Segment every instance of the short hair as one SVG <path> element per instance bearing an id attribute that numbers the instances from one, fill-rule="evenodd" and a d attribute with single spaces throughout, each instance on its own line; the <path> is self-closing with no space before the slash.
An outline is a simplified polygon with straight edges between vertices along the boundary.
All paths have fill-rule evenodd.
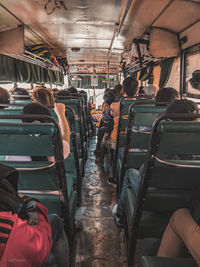
<path id="1" fill-rule="evenodd" d="M 3 88 L 0 87 L 0 104 L 9 104 L 10 100 L 10 96 L 7 90 Z M 0 107 L 0 109 L 2 109 L 5 107 Z"/>
<path id="2" fill-rule="evenodd" d="M 38 115 L 44 115 L 51 116 L 50 112 L 46 106 L 38 103 L 32 103 L 25 105 L 22 111 L 23 114 Z M 22 122 L 31 122 L 35 121 L 35 119 L 22 119 Z M 38 121 L 43 122 L 48 122 L 45 120 L 41 119 Z"/>
<path id="3" fill-rule="evenodd" d="M 53 93 L 50 89 L 41 87 L 33 91 L 32 95 L 34 102 L 40 103 L 40 104 L 48 106 L 53 106 L 54 104 L 54 98 Z"/>
<path id="4" fill-rule="evenodd" d="M 106 93 L 106 95 L 105 93 L 103 97 L 105 104 L 106 102 L 109 106 L 115 101 L 115 97 L 114 94 L 110 93 Z"/>
<path id="5" fill-rule="evenodd" d="M 56 95 L 59 96 L 70 96 L 70 92 L 67 90 L 59 90 Z"/>
<path id="6" fill-rule="evenodd" d="M 15 88 L 11 93 L 11 94 L 14 99 L 23 100 L 29 100 L 31 97 L 27 90 L 23 88 Z M 27 97 L 18 97 L 20 96 L 29 96 Z"/>
<path id="7" fill-rule="evenodd" d="M 120 94 L 123 88 L 121 84 L 118 84 L 114 86 L 114 89 L 117 95 L 121 95 Z"/>
<path id="8" fill-rule="evenodd" d="M 174 100 L 168 107 L 165 113 L 168 114 L 187 114 L 191 115 L 194 114 L 198 114 L 199 112 L 198 105 L 194 102 L 190 100 Z M 175 120 L 193 120 L 195 119 L 187 118 L 183 118 L 179 119 L 172 119 Z"/>
<path id="9" fill-rule="evenodd" d="M 133 97 L 136 93 L 138 89 L 138 81 L 132 77 L 128 77 L 124 79 L 123 84 L 123 88 L 125 92 L 128 97 Z"/>
<path id="10" fill-rule="evenodd" d="M 71 87 L 67 89 L 70 93 L 71 94 L 78 94 L 78 90 L 74 87 Z"/>
<path id="11" fill-rule="evenodd" d="M 172 103 L 170 102 L 174 101 L 174 99 L 178 98 L 178 93 L 175 88 L 169 87 L 166 87 L 159 89 L 156 96 L 156 102 L 167 102 Z"/>
<path id="12" fill-rule="evenodd" d="M 144 91 L 147 96 L 150 96 L 155 95 L 156 91 L 156 86 L 152 84 L 149 84 L 148 86 L 144 88 Z"/>

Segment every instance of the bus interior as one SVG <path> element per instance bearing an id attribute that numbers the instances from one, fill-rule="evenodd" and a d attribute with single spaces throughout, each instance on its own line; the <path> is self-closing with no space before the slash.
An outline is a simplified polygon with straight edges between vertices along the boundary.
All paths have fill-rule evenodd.
<path id="1" fill-rule="evenodd" d="M 169 103 L 159 104 L 154 97 L 161 88 L 174 88 L 178 93 L 180 101 L 192 100 L 198 107 L 200 103 L 200 0 L 14 0 L 0 0 L 0 87 L 5 88 L 10 94 L 10 104 L 0 103 L 0 163 L 17 169 L 19 173 L 19 193 L 38 199 L 47 208 L 49 213 L 59 215 L 62 219 L 70 247 L 70 267 L 129 267 L 187 267 L 200 266 L 195 253 L 189 249 L 185 255 L 167 257 L 160 255 L 158 251 L 163 234 L 174 212 L 186 206 L 191 200 L 195 190 L 199 189 L 200 165 L 200 130 L 199 114 L 166 114 Z M 104 98 L 106 90 L 114 91 L 117 84 L 121 84 L 128 77 L 138 81 L 138 86 L 141 90 L 154 87 L 156 91 L 151 95 L 137 93 L 134 99 L 115 97 L 115 102 L 119 103 L 119 109 L 115 148 L 109 147 L 102 165 L 97 164 L 95 151 L 102 122 Z M 51 105 L 47 123 L 21 123 L 25 119 L 41 120 L 41 115 L 25 115 L 21 113 L 25 105 L 32 103 L 34 91 L 41 87 L 50 89 L 56 102 L 65 104 L 65 115 L 70 127 L 70 155 L 64 160 L 62 149 L 62 137 L 58 116 Z M 117 226 L 113 217 L 112 210 L 122 194 L 127 173 L 132 177 L 138 172 L 141 178 L 137 195 L 131 186 L 127 186 L 123 203 L 123 229 Z M 6 155 L 46 158 L 46 160 L 19 161 L 6 159 Z M 12 94 L 15 88 L 25 88 L 29 96 L 16 96 Z M 65 96 L 59 95 L 59 91 L 67 91 L 69 87 L 78 89 L 77 93 L 72 92 Z M 184 155 L 184 157 L 163 159 L 161 155 Z M 59 266 L 56 262 L 50 262 L 44 266 L 54 267 Z M 53 162 L 48 161 L 49 155 L 54 157 Z M 114 185 L 109 182 L 108 178 L 114 179 Z M 151 130 L 140 130 L 145 127 Z M 192 159 L 189 155 L 196 155 Z"/>

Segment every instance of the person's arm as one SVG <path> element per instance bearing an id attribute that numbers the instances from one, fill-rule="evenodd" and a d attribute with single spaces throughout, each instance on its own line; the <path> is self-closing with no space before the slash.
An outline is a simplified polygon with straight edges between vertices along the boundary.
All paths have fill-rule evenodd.
<path id="1" fill-rule="evenodd" d="M 61 103 L 55 103 L 55 107 L 54 109 L 56 114 L 58 118 L 59 124 L 61 129 L 62 139 L 68 142 L 70 146 L 70 130 L 69 125 L 65 116 L 65 105 Z"/>
<path id="2" fill-rule="evenodd" d="M 59 124 L 61 129 L 61 133 L 63 142 L 63 152 L 64 158 L 65 160 L 68 156 L 70 152 L 70 130 L 69 125 L 65 116 L 65 105 L 61 103 L 55 103 L 55 109 L 54 109 L 56 114 L 58 118 Z"/>

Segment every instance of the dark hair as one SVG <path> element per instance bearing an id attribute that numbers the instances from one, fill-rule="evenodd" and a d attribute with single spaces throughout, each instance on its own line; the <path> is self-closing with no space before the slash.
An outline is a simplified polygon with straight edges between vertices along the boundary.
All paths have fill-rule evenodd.
<path id="1" fill-rule="evenodd" d="M 67 90 L 59 90 L 56 95 L 59 96 L 70 96 L 70 92 Z"/>
<path id="2" fill-rule="evenodd" d="M 116 93 L 116 95 L 120 95 L 123 87 L 122 86 L 121 84 L 118 84 L 114 86 L 114 89 Z"/>
<path id="3" fill-rule="evenodd" d="M 106 102 L 109 106 L 115 101 L 115 97 L 114 94 L 110 93 L 106 93 L 106 95 L 105 93 L 103 97 L 105 104 Z"/>
<path id="4" fill-rule="evenodd" d="M 71 87 L 67 89 L 70 93 L 71 94 L 78 94 L 78 90 L 74 87 Z"/>
<path id="5" fill-rule="evenodd" d="M 174 88 L 170 87 L 165 87 L 158 90 L 158 91 L 156 95 L 156 102 L 170 102 L 170 103 L 175 100 L 178 96 L 178 93 Z"/>
<path id="6" fill-rule="evenodd" d="M 29 100 L 31 97 L 26 89 L 22 88 L 18 88 L 14 89 L 11 93 L 12 97 L 15 99 L 22 100 Z M 20 96 L 30 96 L 28 97 L 18 97 Z"/>
<path id="7" fill-rule="evenodd" d="M 199 112 L 198 105 L 194 102 L 190 100 L 174 100 L 168 107 L 166 111 L 166 114 L 187 114 L 191 115 L 192 114 L 198 114 Z M 183 119 L 180 120 L 193 120 L 194 119 L 188 118 L 183 118 Z M 175 120 L 179 120 L 181 119 L 172 119 Z"/>
<path id="8" fill-rule="evenodd" d="M 0 104 L 9 104 L 10 100 L 10 96 L 7 90 L 3 88 L 0 87 Z M 0 109 L 2 109 L 5 107 L 0 107 Z"/>
<path id="9" fill-rule="evenodd" d="M 124 79 L 123 84 L 123 88 L 125 92 L 128 97 L 133 97 L 136 93 L 138 89 L 138 81 L 132 77 L 128 77 Z"/>
<path id="10" fill-rule="evenodd" d="M 46 115 L 51 116 L 50 112 L 46 106 L 44 105 L 42 105 L 38 103 L 32 103 L 25 105 L 22 111 L 23 114 L 38 115 Z M 22 122 L 31 122 L 35 121 L 35 119 L 22 119 Z M 41 122 L 48 122 L 42 119 L 38 120 Z"/>
<path id="11" fill-rule="evenodd" d="M 43 105 L 52 106 L 54 105 L 54 98 L 53 93 L 50 89 L 41 87 L 34 90 L 32 94 L 33 98 L 34 101 Z"/>

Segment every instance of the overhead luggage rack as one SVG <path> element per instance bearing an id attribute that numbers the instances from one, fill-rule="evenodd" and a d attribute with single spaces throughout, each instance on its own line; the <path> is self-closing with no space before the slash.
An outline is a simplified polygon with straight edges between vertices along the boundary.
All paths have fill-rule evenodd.
<path id="1" fill-rule="evenodd" d="M 11 54 L 7 55 L 17 59 L 30 63 L 36 65 L 40 66 L 44 68 L 47 68 L 51 70 L 58 71 L 62 70 L 62 68 L 57 67 L 57 66 L 47 59 L 45 59 L 37 55 L 26 50 L 24 54 Z M 46 62 L 47 64 L 48 62 L 48 68 L 47 66 Z"/>

